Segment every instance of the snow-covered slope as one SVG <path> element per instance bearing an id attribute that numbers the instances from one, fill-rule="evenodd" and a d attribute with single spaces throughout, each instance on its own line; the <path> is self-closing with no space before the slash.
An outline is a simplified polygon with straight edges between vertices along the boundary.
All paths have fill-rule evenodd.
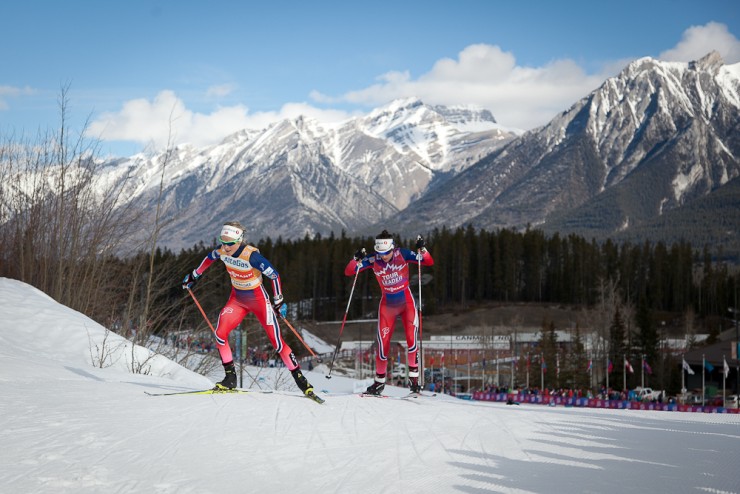
<path id="1" fill-rule="evenodd" d="M 117 365 L 101 369 L 88 363 L 88 333 L 97 342 L 103 329 L 83 316 L 57 304 L 32 287 L 0 277 L 0 443 L 0 484 L 2 492 L 32 494 L 96 494 L 100 493 L 219 494 L 226 492 L 364 493 L 391 492 L 419 493 L 452 492 L 546 493 L 555 491 L 615 493 L 643 491 L 647 487 L 668 492 L 735 492 L 738 486 L 734 468 L 740 460 L 739 415 L 698 414 L 619 410 L 591 410 L 479 403 L 440 397 L 412 401 L 364 398 L 349 393 L 354 382 L 339 378 L 325 379 L 321 372 L 306 373 L 326 398 L 324 406 L 293 394 L 204 395 L 149 397 L 143 391 L 197 389 L 211 382 L 165 361 L 156 361 L 150 375 L 130 374 Z M 278 381 L 280 369 L 249 369 L 262 385 Z"/>

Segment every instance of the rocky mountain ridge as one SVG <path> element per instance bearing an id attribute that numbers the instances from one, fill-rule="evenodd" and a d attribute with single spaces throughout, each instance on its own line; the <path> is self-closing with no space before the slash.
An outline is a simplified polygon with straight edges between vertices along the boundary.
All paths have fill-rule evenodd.
<path id="1" fill-rule="evenodd" d="M 248 226 L 249 238 L 297 238 L 318 233 L 370 234 L 385 228 L 408 236 L 436 228 L 466 226 L 489 229 L 538 227 L 550 232 L 574 233 L 600 239 L 611 237 L 629 238 L 629 231 L 654 223 L 670 210 L 672 216 L 719 191 L 740 175 L 740 64 L 728 65 L 714 52 L 692 63 L 663 62 L 650 58 L 638 59 L 544 126 L 522 133 L 501 127 L 487 110 L 430 106 L 417 99 L 398 100 L 358 118 L 330 126 L 302 117 L 282 121 L 260 131 L 246 130 L 233 134 L 217 145 L 202 150 L 184 145 L 153 157 L 139 155 L 107 164 L 108 183 L 131 175 L 129 197 L 153 208 L 156 203 L 160 177 L 164 176 L 162 202 L 167 222 L 160 236 L 163 245 L 177 249 L 212 240 L 222 220 L 238 219 Z M 740 224 L 729 241 L 736 242 Z"/>

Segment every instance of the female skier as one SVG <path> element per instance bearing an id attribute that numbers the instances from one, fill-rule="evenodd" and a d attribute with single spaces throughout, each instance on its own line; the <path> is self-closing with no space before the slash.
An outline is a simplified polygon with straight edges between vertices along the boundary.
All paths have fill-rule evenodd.
<path id="1" fill-rule="evenodd" d="M 289 346 L 283 339 L 276 315 L 280 313 L 284 316 L 286 308 L 284 304 L 280 276 L 276 270 L 257 248 L 244 242 L 244 228 L 238 221 L 224 223 L 219 237 L 220 246 L 208 254 L 196 269 L 186 275 L 182 283 L 183 289 L 190 289 L 215 260 L 222 260 L 230 276 L 232 287 L 229 299 L 221 311 L 218 319 L 215 335 L 217 346 L 225 372 L 225 378 L 216 384 L 217 389 L 234 389 L 238 383 L 232 353 L 228 340 L 228 335 L 244 318 L 248 313 L 253 312 L 265 330 L 271 343 L 292 375 L 299 389 L 307 396 L 314 397 L 313 388 L 302 373 L 294 354 Z M 271 305 L 267 292 L 262 283 L 263 276 L 271 280 L 273 297 Z"/>
<path id="2" fill-rule="evenodd" d="M 405 330 L 408 352 L 410 391 L 416 393 L 420 392 L 419 378 L 418 341 L 419 319 L 415 303 L 409 285 L 409 263 L 432 267 L 434 260 L 425 247 L 424 239 L 419 235 L 416 242 L 417 253 L 408 249 L 395 247 L 393 237 L 386 229 L 375 238 L 374 253 L 369 256 L 364 248 L 360 248 L 346 266 L 345 276 L 354 276 L 357 272 L 372 269 L 380 286 L 382 293 L 378 314 L 377 334 L 376 373 L 374 383 L 366 389 L 366 394 L 380 395 L 385 386 L 390 344 L 396 320 L 400 318 Z"/>

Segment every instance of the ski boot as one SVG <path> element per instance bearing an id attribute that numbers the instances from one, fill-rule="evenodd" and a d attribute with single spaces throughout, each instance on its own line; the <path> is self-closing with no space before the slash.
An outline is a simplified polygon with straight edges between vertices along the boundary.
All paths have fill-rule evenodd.
<path id="1" fill-rule="evenodd" d="M 216 383 L 214 389 L 223 390 L 234 390 L 237 386 L 237 378 L 235 368 L 233 361 L 227 364 L 223 364 L 225 372 L 225 376 L 223 380 Z"/>
<path id="2" fill-rule="evenodd" d="M 385 375 L 376 375 L 375 381 L 368 387 L 364 393 L 367 395 L 380 396 L 385 386 Z"/>
<path id="3" fill-rule="evenodd" d="M 298 367 L 290 371 L 298 387 L 304 394 L 308 394 L 309 392 L 313 392 L 313 387 L 302 373 L 300 367 Z"/>
<path id="4" fill-rule="evenodd" d="M 291 373 L 298 387 L 303 393 L 307 397 L 320 404 L 325 402 L 324 400 L 315 394 L 313 387 L 302 373 L 300 367 L 297 367 L 291 371 Z"/>
<path id="5" fill-rule="evenodd" d="M 410 367 L 409 370 L 410 392 L 412 393 L 421 394 L 421 387 L 419 384 L 419 372 L 417 367 Z"/>

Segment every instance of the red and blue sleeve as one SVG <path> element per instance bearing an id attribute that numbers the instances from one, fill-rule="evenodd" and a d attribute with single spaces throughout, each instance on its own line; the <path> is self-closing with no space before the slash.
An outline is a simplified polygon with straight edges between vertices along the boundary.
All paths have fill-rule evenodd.
<path id="1" fill-rule="evenodd" d="M 356 261 L 353 257 L 345 267 L 344 274 L 347 276 L 354 276 L 356 272 L 365 270 L 371 267 L 373 263 L 369 260 L 373 257 L 369 257 L 360 262 Z"/>
<path id="2" fill-rule="evenodd" d="M 255 251 L 250 255 L 249 260 L 250 264 L 261 272 L 265 276 L 271 280 L 272 284 L 273 298 L 282 297 L 282 289 L 280 276 L 278 272 L 264 256 L 258 252 Z"/>
<path id="3" fill-rule="evenodd" d="M 417 253 L 405 248 L 401 248 L 400 250 L 404 259 L 408 262 L 419 263 L 417 259 Z M 422 259 L 420 263 L 423 266 L 431 266 L 435 263 L 430 253 L 425 249 L 422 252 Z"/>
<path id="4" fill-rule="evenodd" d="M 195 271 L 199 276 L 203 274 L 206 269 L 216 260 L 220 258 L 220 254 L 219 254 L 217 249 L 212 251 L 203 259 L 199 265 L 195 270 Z"/>

